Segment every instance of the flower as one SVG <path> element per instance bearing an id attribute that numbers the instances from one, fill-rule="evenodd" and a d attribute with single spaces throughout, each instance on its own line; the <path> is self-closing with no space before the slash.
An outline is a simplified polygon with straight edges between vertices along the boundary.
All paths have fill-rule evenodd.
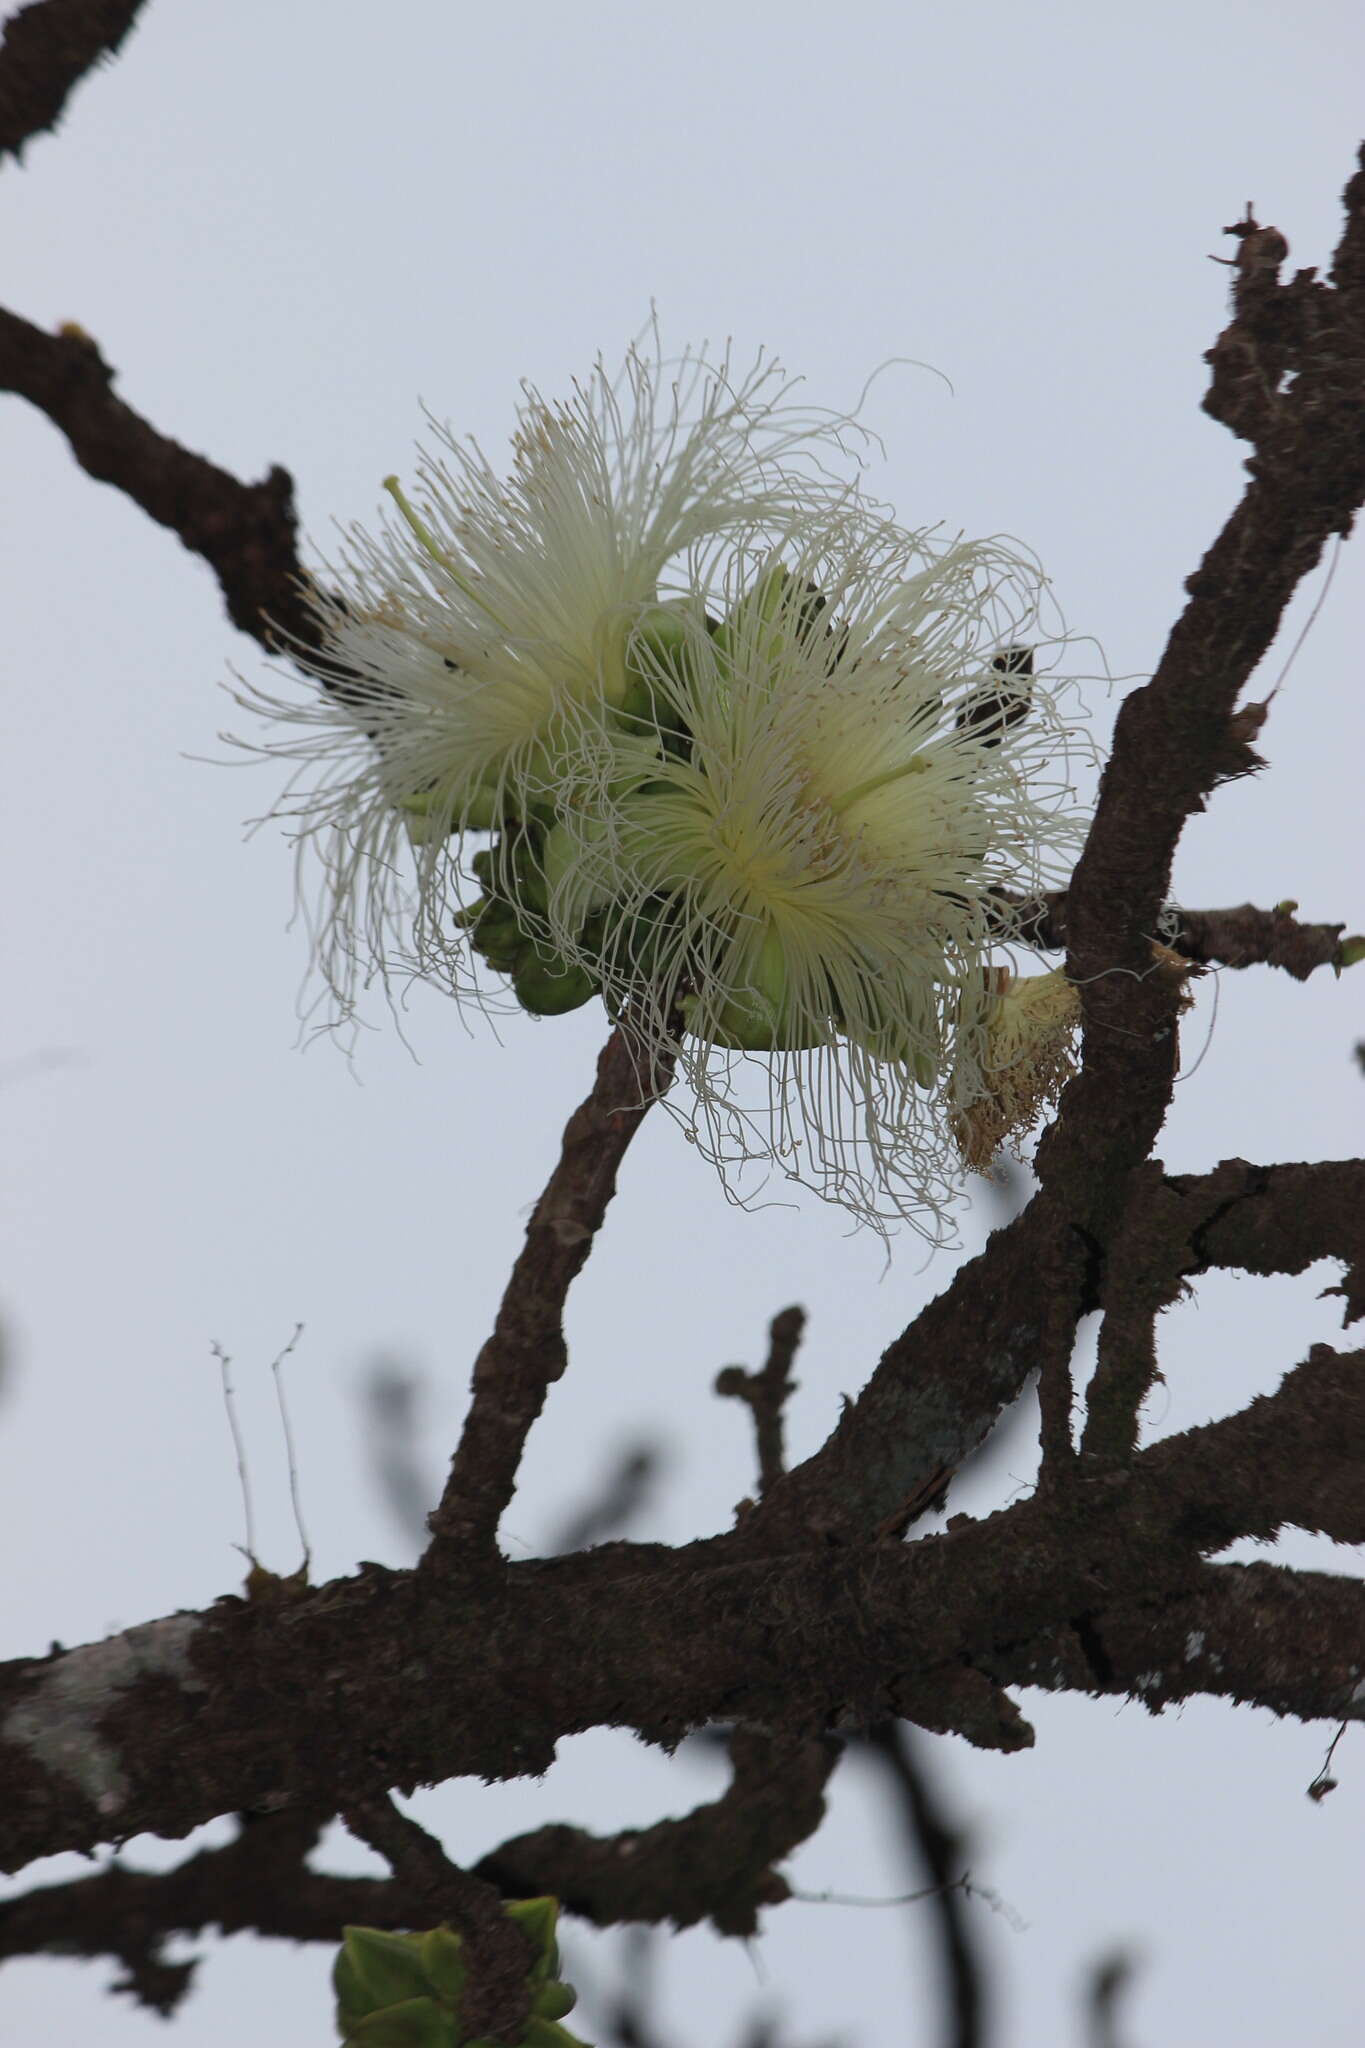
<path id="1" fill-rule="evenodd" d="M 446 845 L 452 835 L 527 816 L 555 797 L 567 732 L 624 700 L 631 686 L 624 650 L 641 611 L 695 592 L 736 525 L 783 534 L 818 513 L 837 524 L 857 523 L 863 509 L 838 463 L 850 423 L 797 407 L 781 366 L 761 355 L 743 375 L 691 351 L 672 362 L 653 354 L 633 346 L 615 377 L 599 362 L 567 400 L 551 402 L 524 385 L 509 474 L 503 479 L 479 451 L 438 428 L 436 453 L 420 452 L 412 500 L 393 477 L 386 484 L 395 509 L 378 535 L 352 528 L 331 571 L 336 589 L 313 596 L 324 653 L 301 656 L 324 685 L 304 701 L 248 689 L 240 701 L 299 733 L 263 749 L 301 764 L 276 815 L 293 820 L 302 850 L 321 855 L 324 882 L 315 922 L 320 967 L 345 1012 L 369 974 L 401 966 L 461 981 L 468 950 L 451 918 L 462 894 Z"/>
<path id="2" fill-rule="evenodd" d="M 566 793 L 546 851 L 547 923 L 558 956 L 598 981 L 611 1007 L 677 1053 L 696 1096 L 695 1135 L 721 1161 L 769 1157 L 867 1220 L 909 1217 L 934 1234 L 958 1186 L 954 1120 L 994 1086 L 995 955 L 1015 934 L 1004 891 L 1033 894 L 1066 878 L 1081 833 L 1066 771 L 1072 736 L 1034 659 L 1044 581 L 1035 563 L 999 542 L 946 544 L 883 525 L 833 553 L 821 543 L 787 566 L 738 549 L 720 622 L 694 607 L 662 644 L 646 620 L 629 643 L 628 658 L 650 684 L 650 710 L 598 728 L 605 757 L 593 763 L 581 797 Z M 755 1112 L 743 1103 L 743 1054 L 765 1055 L 768 1101 Z"/>
<path id="3" fill-rule="evenodd" d="M 668 377 L 657 347 L 610 378 L 601 363 L 564 404 L 525 391 L 508 479 L 445 435 L 442 456 L 421 458 L 413 501 L 390 479 L 395 512 L 379 538 L 352 531 L 332 595 L 316 599 L 324 656 L 308 658 L 322 685 L 307 701 L 249 700 L 300 731 L 266 749 L 300 764 L 277 814 L 294 822 L 301 856 L 322 854 L 318 960 L 343 1016 L 371 975 L 421 973 L 486 1003 L 474 956 L 507 980 L 521 1008 L 554 1015 L 599 995 L 655 1051 L 673 1054 L 693 1099 L 677 1112 L 734 1189 L 746 1163 L 777 1167 L 880 1227 L 899 1217 L 937 1237 L 962 1180 L 961 1149 L 972 1164 L 1055 1093 L 1051 1080 L 1002 1112 L 1002 965 L 1020 931 L 1009 901 L 1066 880 L 1082 832 L 1070 768 L 1078 737 L 1047 674 L 1046 577 L 1016 545 L 904 530 L 868 501 L 847 469 L 849 421 L 796 410 L 777 366 L 761 358 L 746 378 L 688 352 Z"/>

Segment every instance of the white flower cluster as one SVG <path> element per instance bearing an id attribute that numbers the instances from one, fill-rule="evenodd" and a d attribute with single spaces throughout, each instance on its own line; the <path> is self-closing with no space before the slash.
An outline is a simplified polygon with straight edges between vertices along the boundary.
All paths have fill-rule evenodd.
<path id="1" fill-rule="evenodd" d="M 675 1050 L 693 1095 L 688 1126 L 726 1170 L 762 1158 L 874 1222 L 906 1217 L 933 1234 L 959 1182 L 964 1117 L 1000 1092 L 992 1074 L 1005 975 L 992 963 L 1014 936 L 1002 892 L 1030 894 L 1066 879 L 1081 830 L 1068 767 L 1075 737 L 1040 672 L 1046 582 L 1034 561 L 997 541 L 952 544 L 898 527 L 849 480 L 848 421 L 797 410 L 778 368 L 762 359 L 742 378 L 691 353 L 675 364 L 632 350 L 619 377 L 599 366 L 563 405 L 526 392 L 506 481 L 479 454 L 444 437 L 442 459 L 422 462 L 412 501 L 390 480 L 396 511 L 378 539 L 355 531 L 335 572 L 336 595 L 318 600 L 326 660 L 308 701 L 251 700 L 302 730 L 269 749 L 301 764 L 279 809 L 322 863 L 320 966 L 344 1010 L 370 975 L 417 971 L 485 1001 L 473 956 L 509 980 L 517 1003 L 540 1015 L 568 1010 L 598 994 L 638 1032 Z"/>

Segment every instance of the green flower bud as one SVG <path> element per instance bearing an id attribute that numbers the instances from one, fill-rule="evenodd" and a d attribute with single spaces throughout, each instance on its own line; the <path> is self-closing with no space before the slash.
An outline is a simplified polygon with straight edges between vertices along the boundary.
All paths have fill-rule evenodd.
<path id="1" fill-rule="evenodd" d="M 1365 958 L 1365 935 L 1352 935 L 1342 941 L 1339 951 L 1338 972 L 1356 964 Z"/>
<path id="2" fill-rule="evenodd" d="M 498 898 L 485 899 L 485 908 L 471 929 L 471 944 L 497 972 L 512 974 L 530 943 L 521 930 L 511 907 Z"/>
<path id="3" fill-rule="evenodd" d="M 584 1005 L 597 992 L 597 984 L 584 968 L 567 963 L 558 955 L 548 954 L 528 941 L 519 953 L 511 970 L 514 988 L 519 1002 L 531 1014 L 544 1016 L 564 1014 Z"/>

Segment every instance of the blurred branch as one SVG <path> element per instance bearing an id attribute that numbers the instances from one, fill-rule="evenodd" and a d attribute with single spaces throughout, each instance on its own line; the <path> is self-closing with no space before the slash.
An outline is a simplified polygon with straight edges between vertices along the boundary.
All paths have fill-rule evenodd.
<path id="1" fill-rule="evenodd" d="M 673 1075 L 673 1054 L 644 1047 L 624 1025 L 616 1027 L 600 1055 L 593 1089 L 566 1125 L 559 1159 L 527 1225 L 526 1241 L 508 1279 L 492 1332 L 475 1361 L 470 1405 L 442 1499 L 430 1518 L 433 1541 L 423 1567 L 436 1570 L 455 1553 L 467 1561 L 493 1557 L 500 1518 L 513 1493 L 524 1445 L 551 1386 L 564 1372 L 567 1358 L 561 1318 L 568 1290 L 587 1258 L 615 1191 L 619 1165 L 648 1108 L 666 1092 Z"/>
<path id="2" fill-rule="evenodd" d="M 218 1929 L 225 1935 L 249 1930 L 301 1941 L 337 1941 L 346 1922 L 395 1926 L 411 1923 L 415 1903 L 389 1881 L 323 1877 L 308 1870 L 306 1860 L 322 1832 L 320 1818 L 301 1810 L 269 1818 L 241 1817 L 237 1838 L 222 1848 L 202 1850 L 166 1872 L 139 1872 L 117 1863 L 98 1874 L 31 1890 L 0 1902 L 0 1959 L 24 1956 L 110 1957 L 122 1963 L 127 1974 L 115 1987 L 168 2018 L 191 1987 L 195 1963 L 167 1964 L 163 1951 L 168 1938 Z"/>
<path id="3" fill-rule="evenodd" d="M 90 68 L 118 51 L 140 11 L 144 0 L 34 0 L 8 19 L 0 45 L 0 155 L 21 156 L 24 144 L 37 134 L 55 128 L 70 94 Z"/>
<path id="4" fill-rule="evenodd" d="M 292 477 L 276 465 L 260 483 L 246 485 L 156 430 L 113 393 L 113 374 L 95 342 L 73 323 L 51 334 L 0 308 L 0 387 L 29 400 L 65 434 L 77 462 L 93 479 L 113 485 L 208 564 L 216 576 L 230 620 L 269 651 L 293 654 L 318 646 L 316 621 L 306 599 L 309 581 L 298 560 Z"/>
<path id="5" fill-rule="evenodd" d="M 1090 1973 L 1086 2006 L 1087 2027 L 1085 2048 L 1122 2048 L 1117 2015 L 1121 2001 L 1132 1980 L 1135 1966 L 1131 1956 L 1121 1950 L 1101 1959 Z"/>
<path id="6" fill-rule="evenodd" d="M 656 1445 L 642 1440 L 623 1447 L 609 1463 L 596 1491 L 566 1515 L 546 1547 L 548 1554 L 571 1553 L 622 1534 L 647 1502 L 665 1461 Z"/>
<path id="7" fill-rule="evenodd" d="M 972 1938 L 961 1881 L 965 1873 L 962 1835 L 949 1823 L 937 1799 L 929 1771 L 917 1757 L 915 1744 L 903 1723 L 887 1720 L 868 1732 L 865 1743 L 887 1771 L 897 1792 L 898 1813 L 911 1858 L 923 1871 L 933 1889 L 930 1905 L 937 1918 L 940 1963 L 944 1984 L 942 2039 L 946 2048 L 981 2048 L 986 2039 L 985 2012 L 986 1981 L 983 1961 Z"/>
<path id="8" fill-rule="evenodd" d="M 759 1493 L 763 1496 L 784 1473 L 784 1407 L 796 1385 L 790 1374 L 806 1323 L 805 1311 L 796 1305 L 779 1312 L 770 1322 L 768 1355 L 764 1367 L 756 1374 L 736 1365 L 724 1368 L 717 1376 L 714 1389 L 719 1396 L 740 1399 L 750 1408 L 754 1424 L 759 1471 Z"/>
<path id="9" fill-rule="evenodd" d="M 367 1448 L 381 1495 L 396 1523 L 416 1551 L 420 1552 L 427 1540 L 427 1517 L 436 1491 L 420 1459 L 416 1409 L 424 1390 L 421 1376 L 405 1370 L 397 1360 L 381 1359 L 372 1364 L 361 1385 L 361 1402 Z"/>

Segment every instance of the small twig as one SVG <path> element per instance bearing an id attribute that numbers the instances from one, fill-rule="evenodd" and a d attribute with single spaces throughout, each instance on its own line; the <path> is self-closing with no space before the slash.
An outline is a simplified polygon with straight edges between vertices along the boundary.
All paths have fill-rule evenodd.
<path id="1" fill-rule="evenodd" d="M 566 1125 L 560 1157 L 528 1224 L 525 1244 L 514 1265 L 491 1334 L 475 1361 L 471 1402 L 445 1491 L 430 1519 L 433 1540 L 424 1562 L 429 1568 L 493 1555 L 500 1519 L 513 1494 L 524 1445 L 550 1388 L 568 1363 L 561 1318 L 568 1289 L 585 1262 L 615 1191 L 618 1168 L 649 1107 L 666 1092 L 675 1066 L 672 1053 L 644 1047 L 625 1025 L 614 1030 L 600 1056 L 593 1088 Z"/>
<path id="2" fill-rule="evenodd" d="M 1304 981 L 1319 967 L 1342 968 L 1344 923 L 1301 923 L 1294 914 L 1298 905 L 1288 900 L 1267 911 L 1249 903 L 1229 908 L 1208 910 L 1172 909 L 1178 925 L 1173 933 L 1161 932 L 1162 942 L 1183 957 L 1197 963 L 1241 969 L 1256 965 L 1270 965 Z M 1068 892 L 1054 891 L 1032 900 L 1009 898 L 1025 943 L 1041 951 L 1064 951 L 1068 942 Z"/>
<path id="3" fill-rule="evenodd" d="M 1318 1804 L 1332 1791 L 1336 1789 L 1337 1780 L 1331 1776 L 1331 1766 L 1337 1748 L 1346 1732 L 1348 1723 L 1343 1721 L 1338 1728 L 1328 1748 L 1319 1771 L 1307 1789 L 1307 1796 Z"/>
<path id="4" fill-rule="evenodd" d="M 0 158 L 8 153 L 20 158 L 25 143 L 36 134 L 54 129 L 75 86 L 101 59 L 117 53 L 142 6 L 144 0 L 35 0 L 8 20 L 0 46 Z"/>
<path id="5" fill-rule="evenodd" d="M 801 1307 L 794 1305 L 779 1312 L 770 1322 L 768 1357 L 762 1370 L 754 1374 L 737 1365 L 725 1367 L 717 1376 L 714 1389 L 719 1396 L 740 1399 L 750 1408 L 754 1424 L 759 1470 L 759 1492 L 762 1497 L 785 1471 L 784 1407 L 796 1384 L 790 1373 L 805 1329 L 806 1315 Z"/>
<path id="6" fill-rule="evenodd" d="M 448 1858 L 439 1842 L 385 1795 L 345 1803 L 339 1815 L 349 1830 L 385 1857 L 401 1884 L 429 1907 L 432 1924 L 447 1923 L 464 1937 L 471 1967 L 470 1979 L 461 2003 L 461 2022 L 468 2036 L 519 2039 L 529 2008 L 527 1978 L 532 1958 L 526 1936 L 504 1913 L 502 1896 L 495 1887 L 461 1869 Z"/>

